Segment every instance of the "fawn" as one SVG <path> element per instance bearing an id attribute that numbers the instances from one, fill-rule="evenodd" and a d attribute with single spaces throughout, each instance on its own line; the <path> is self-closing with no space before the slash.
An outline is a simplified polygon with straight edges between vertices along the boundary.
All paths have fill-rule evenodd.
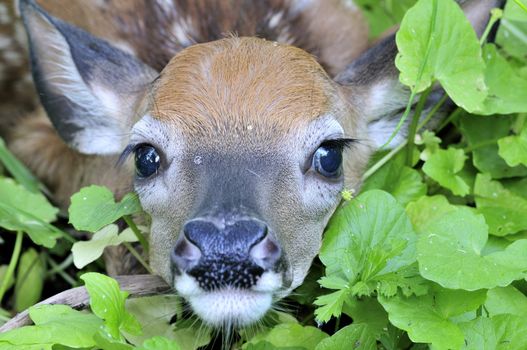
<path id="1" fill-rule="evenodd" d="M 242 326 L 258 321 L 270 308 L 274 300 L 284 297 L 301 284 L 320 248 L 323 230 L 339 202 L 344 185 L 358 190 L 368 157 L 390 137 L 407 102 L 409 91 L 399 83 L 394 60 L 397 53 L 394 36 L 390 34 L 368 49 L 368 30 L 360 11 L 351 1 L 329 0 L 205 0 L 107 1 L 19 0 L 19 7 L 28 38 L 33 79 L 43 108 L 4 124 L 2 133 L 11 149 L 51 190 L 55 201 L 64 208 L 71 194 L 87 184 L 104 184 L 120 195 L 134 188 L 146 212 L 151 216 L 150 265 L 191 304 L 192 310 L 208 324 Z M 467 1 L 464 8 L 476 31 L 481 34 L 497 1 Z M 404 128 L 391 145 L 404 139 Z"/>

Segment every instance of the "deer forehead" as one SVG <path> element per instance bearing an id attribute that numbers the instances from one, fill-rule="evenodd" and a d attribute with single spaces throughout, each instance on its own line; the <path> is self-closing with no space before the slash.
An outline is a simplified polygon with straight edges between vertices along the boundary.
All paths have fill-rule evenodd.
<path id="1" fill-rule="evenodd" d="M 331 112 L 337 100 L 337 88 L 314 58 L 302 49 L 254 38 L 229 38 L 221 40 L 193 46 L 184 50 L 173 58 L 161 74 L 155 85 L 153 93 L 153 118 L 176 125 L 180 131 L 194 137 L 201 135 L 208 137 L 220 134 L 242 136 L 243 132 L 249 130 L 252 138 L 264 137 L 268 139 L 272 134 L 279 137 L 308 123 L 320 116 Z"/>

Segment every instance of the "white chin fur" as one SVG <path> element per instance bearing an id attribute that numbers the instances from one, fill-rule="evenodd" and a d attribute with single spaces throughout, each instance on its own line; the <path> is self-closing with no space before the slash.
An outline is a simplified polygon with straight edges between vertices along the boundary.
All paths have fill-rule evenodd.
<path id="1" fill-rule="evenodd" d="M 226 325 L 231 325 L 237 327 L 242 327 L 253 323 L 262 318 L 271 307 L 273 299 L 273 292 L 277 291 L 281 286 L 281 275 L 270 272 L 266 272 L 261 277 L 257 284 L 251 290 L 232 288 L 228 287 L 218 290 L 207 292 L 202 290 L 198 285 L 194 279 L 186 274 L 176 277 L 175 282 L 175 287 L 179 294 L 189 302 L 194 312 L 206 323 L 216 327 Z"/>

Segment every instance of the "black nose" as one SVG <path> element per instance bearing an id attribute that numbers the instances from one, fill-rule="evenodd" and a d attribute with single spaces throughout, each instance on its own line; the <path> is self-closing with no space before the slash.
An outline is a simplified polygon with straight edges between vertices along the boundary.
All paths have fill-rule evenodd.
<path id="1" fill-rule="evenodd" d="M 267 226 L 261 220 L 245 219 L 220 221 L 197 219 L 188 222 L 184 225 L 182 237 L 178 241 L 172 253 L 172 261 L 179 270 L 187 273 L 195 278 L 203 290 L 214 290 L 222 287 L 249 288 L 256 284 L 263 271 L 274 268 L 281 255 L 281 250 L 277 242 L 269 234 Z"/>

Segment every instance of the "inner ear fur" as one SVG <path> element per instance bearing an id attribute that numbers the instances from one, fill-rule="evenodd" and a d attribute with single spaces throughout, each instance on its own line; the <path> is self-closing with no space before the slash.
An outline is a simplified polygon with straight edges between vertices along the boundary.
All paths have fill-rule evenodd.
<path id="1" fill-rule="evenodd" d="M 128 142 L 128 135 L 135 118 L 134 113 L 138 104 L 142 99 L 150 84 L 157 75 L 155 71 L 131 55 L 84 31 L 49 15 L 32 0 L 20 0 L 20 11 L 28 37 L 33 78 L 42 104 L 59 135 L 70 147 L 84 154 L 119 154 Z"/>
<path id="2" fill-rule="evenodd" d="M 369 49 L 337 75 L 334 80 L 341 86 L 350 103 L 360 116 L 368 125 L 368 131 L 374 147 L 378 148 L 386 143 L 395 130 L 407 104 L 410 94 L 410 89 L 399 82 L 399 72 L 395 65 L 395 58 L 398 52 L 395 40 L 395 33 L 378 42 L 375 46 Z M 481 36 L 490 18 L 490 9 L 504 5 L 502 0 L 468 0 L 462 2 L 462 8 L 477 34 Z M 407 122 L 389 146 L 394 147 L 405 140 L 409 123 L 412 119 L 407 117 Z M 423 114 L 441 98 L 442 90 L 438 87 L 430 95 Z M 418 98 L 413 101 L 417 102 Z"/>

